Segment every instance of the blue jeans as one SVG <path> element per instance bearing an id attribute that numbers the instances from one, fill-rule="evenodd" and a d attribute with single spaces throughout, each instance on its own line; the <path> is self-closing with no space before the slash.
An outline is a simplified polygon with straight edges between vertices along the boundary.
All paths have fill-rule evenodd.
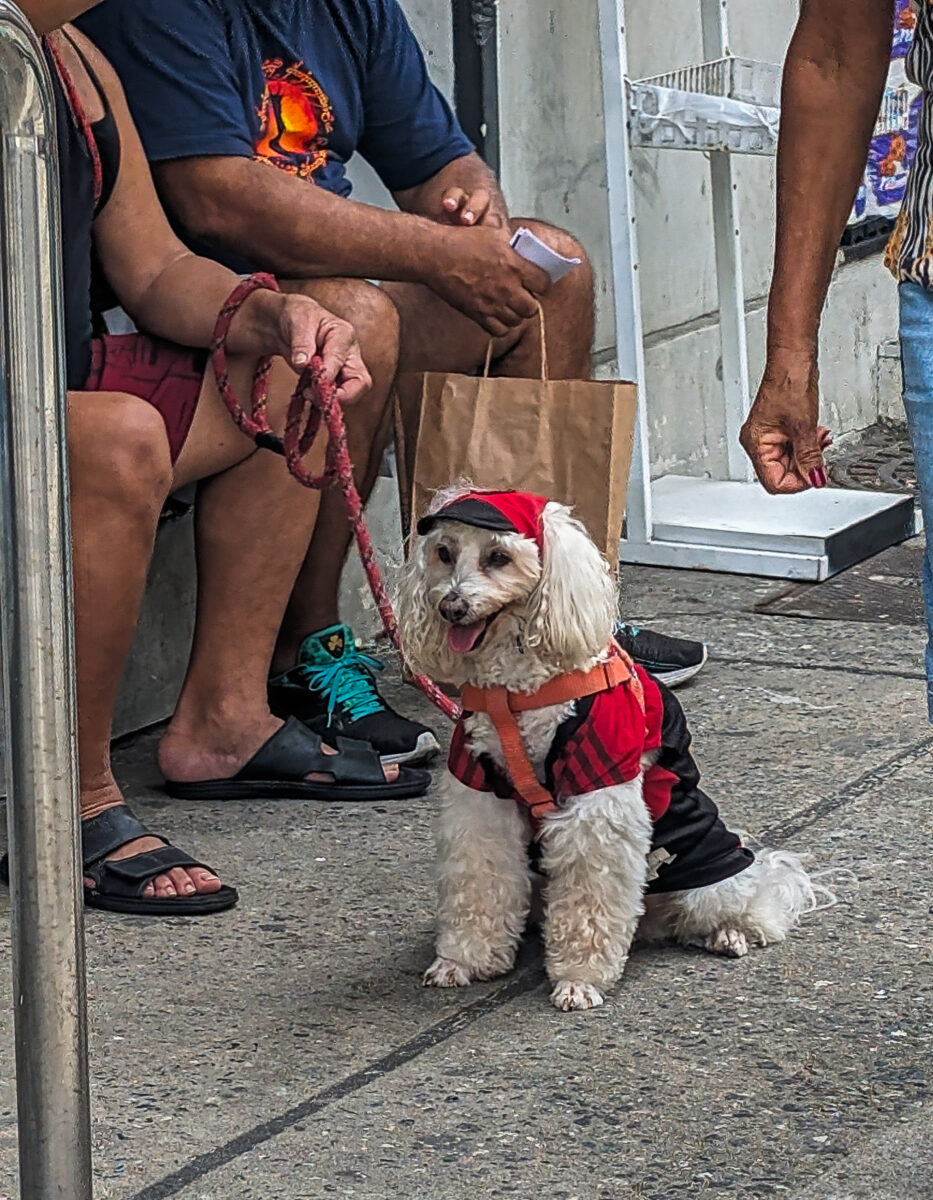
<path id="1" fill-rule="evenodd" d="M 924 564 L 924 598 L 929 639 L 925 657 L 928 703 L 931 722 L 933 722 L 933 542 L 933 406 L 933 292 L 910 281 L 899 286 L 900 320 L 900 339 L 905 407 L 913 448 L 927 543 Z"/>

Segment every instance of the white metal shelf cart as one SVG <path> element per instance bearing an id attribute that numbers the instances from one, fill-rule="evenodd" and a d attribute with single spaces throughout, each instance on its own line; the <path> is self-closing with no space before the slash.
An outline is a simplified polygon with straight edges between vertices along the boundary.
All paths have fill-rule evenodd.
<path id="1" fill-rule="evenodd" d="M 729 52 L 726 0 L 699 0 L 704 63 L 664 75 L 635 81 L 628 79 L 624 0 L 599 0 L 611 245 L 619 372 L 638 384 L 639 406 L 621 561 L 747 573 L 792 579 L 821 580 L 909 535 L 915 528 L 914 504 L 910 496 L 834 489 L 812 490 L 794 497 L 769 497 L 757 483 L 737 439 L 750 402 L 739 214 L 730 158 L 735 154 L 773 155 L 777 149 L 781 67 L 734 57 Z M 643 341 L 631 147 L 709 154 L 722 358 L 723 412 L 728 478 L 715 479 L 670 475 L 651 481 Z"/>

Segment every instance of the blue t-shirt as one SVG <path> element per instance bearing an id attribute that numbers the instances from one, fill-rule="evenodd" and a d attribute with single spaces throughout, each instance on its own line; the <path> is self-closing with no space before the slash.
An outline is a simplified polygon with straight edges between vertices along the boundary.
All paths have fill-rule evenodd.
<path id="1" fill-rule="evenodd" d="M 79 18 L 77 24 L 104 52 L 120 76 L 150 161 L 214 155 L 256 158 L 346 197 L 352 190 L 344 166 L 356 150 L 370 163 L 391 191 L 401 191 L 424 183 L 450 162 L 474 149 L 426 72 L 425 60 L 397 0 L 106 0 Z"/>

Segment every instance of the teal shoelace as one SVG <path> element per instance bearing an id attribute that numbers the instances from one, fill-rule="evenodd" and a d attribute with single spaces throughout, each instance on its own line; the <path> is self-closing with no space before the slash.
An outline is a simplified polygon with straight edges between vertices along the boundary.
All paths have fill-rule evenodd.
<path id="1" fill-rule="evenodd" d="M 376 688 L 373 673 L 384 669 L 384 664 L 375 658 L 348 647 L 343 656 L 327 666 L 303 666 L 302 671 L 303 680 L 308 688 L 325 695 L 328 712 L 328 724 L 332 721 L 334 712 L 338 705 L 346 712 L 352 722 L 383 711 L 385 706 Z"/>

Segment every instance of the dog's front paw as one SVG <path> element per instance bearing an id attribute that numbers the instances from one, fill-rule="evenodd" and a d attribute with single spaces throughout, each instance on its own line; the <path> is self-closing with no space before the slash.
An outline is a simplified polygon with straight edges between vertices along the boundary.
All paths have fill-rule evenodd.
<path id="1" fill-rule="evenodd" d="M 423 980 L 423 986 L 444 988 L 465 987 L 470 985 L 472 981 L 469 972 L 458 963 L 448 958 L 438 957 L 425 973 Z"/>
<path id="2" fill-rule="evenodd" d="M 738 958 L 745 956 L 749 950 L 748 942 L 745 933 L 733 928 L 722 928 L 713 932 L 706 940 L 705 947 L 710 952 L 729 957 Z"/>
<path id="3" fill-rule="evenodd" d="M 553 989 L 550 998 L 555 1007 L 564 1012 L 589 1010 L 603 1005 L 605 996 L 594 986 L 586 983 L 562 980 L 557 983 Z"/>

